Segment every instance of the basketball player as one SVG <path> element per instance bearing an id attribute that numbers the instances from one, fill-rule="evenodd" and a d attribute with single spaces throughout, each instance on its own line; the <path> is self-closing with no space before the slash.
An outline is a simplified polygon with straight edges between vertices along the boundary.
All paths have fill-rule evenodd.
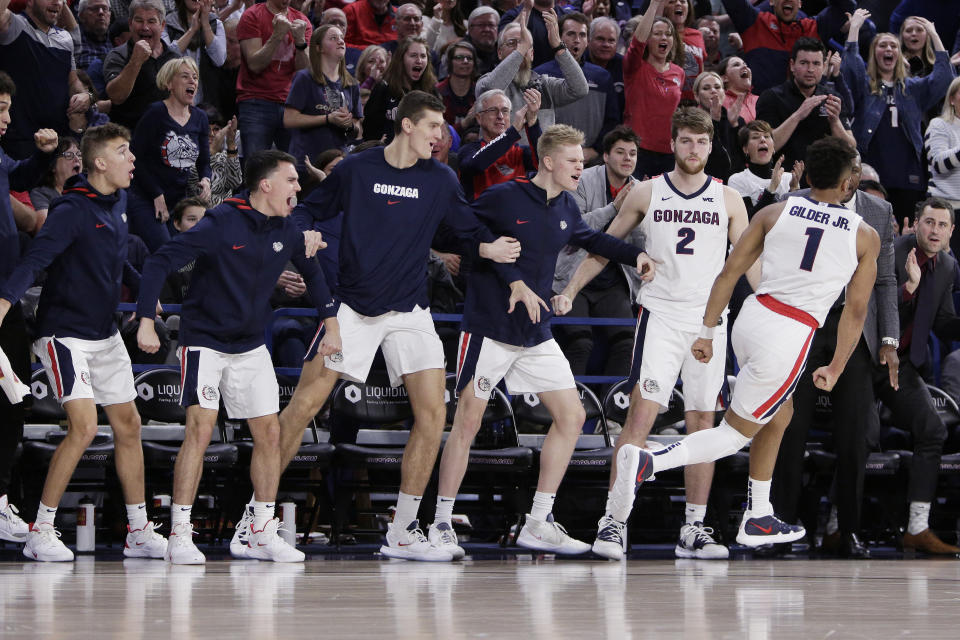
<path id="1" fill-rule="evenodd" d="M 707 364 L 696 362 L 689 350 L 695 340 L 712 281 L 722 269 L 729 242 L 735 243 L 748 225 L 748 216 L 740 194 L 704 173 L 713 137 L 713 124 L 707 112 L 697 108 L 681 108 L 671 118 L 675 168 L 670 173 L 636 184 L 607 232 L 623 238 L 638 225 L 646 238 L 646 250 L 658 265 L 656 279 L 641 287 L 638 301 L 641 306 L 629 379 L 631 391 L 630 407 L 616 451 L 626 444 L 643 445 L 661 408 L 667 406 L 678 376 L 683 380 L 686 431 L 693 432 L 714 427 L 714 411 L 726 380 L 724 357 Z M 674 551 L 680 558 L 727 559 L 728 549 L 714 541 L 711 530 L 703 525 L 713 473 L 713 464 L 691 466 L 685 470 L 686 520 Z M 625 520 L 614 517 L 617 506 L 610 495 L 593 549 L 596 554 L 619 560 L 625 547 Z M 563 313 L 582 287 L 604 268 L 606 260 L 590 255 L 579 267 L 560 298 Z M 611 486 L 617 473 L 615 452 L 611 473 Z M 718 336 L 725 338 L 725 322 L 719 323 Z"/>
<path id="2" fill-rule="evenodd" d="M 129 148 L 130 135 L 126 129 L 113 123 L 88 129 L 80 145 L 87 173 L 69 178 L 62 196 L 52 204 L 46 223 L 0 291 L 0 320 L 33 282 L 40 270 L 48 270 L 38 309 L 37 339 L 32 349 L 44 366 L 52 388 L 67 416 L 68 428 L 50 463 L 35 523 L 31 524 L 23 552 L 27 558 L 42 561 L 71 561 L 75 556 L 60 540 L 54 524 L 57 507 L 79 460 L 97 433 L 97 404 L 102 405 L 113 431 L 117 474 L 122 485 L 129 523 L 124 552 L 125 557 L 162 558 L 168 541 L 154 531 L 154 524 L 148 521 L 144 496 L 144 473 L 140 418 L 133 401 L 136 396 L 130 360 L 113 317 L 121 295 L 121 279 L 135 289 L 140 278 L 127 261 L 126 188 L 130 185 L 135 159 Z"/>
<path id="3" fill-rule="evenodd" d="M 344 212 L 340 251 L 337 296 L 341 304 L 337 315 L 343 351 L 321 327 L 311 346 L 295 394 L 280 416 L 283 469 L 295 455 L 308 422 L 318 412 L 339 377 L 364 382 L 378 348 L 382 348 L 392 386 L 405 385 L 415 417 L 402 461 L 400 490 L 393 522 L 389 525 L 382 553 L 388 557 L 427 561 L 451 561 L 452 555 L 431 545 L 418 525 L 419 503 L 434 466 L 445 423 L 445 365 L 443 351 L 428 309 L 425 266 L 431 241 L 441 221 L 472 243 L 481 257 L 512 263 L 520 253 L 519 243 L 507 237 L 497 240 L 471 211 L 453 171 L 431 158 L 432 147 L 442 136 L 444 104 L 436 96 L 413 90 L 401 100 L 395 122 L 396 136 L 390 144 L 348 156 L 294 211 L 302 228 Z M 538 303 L 533 291 L 525 290 L 511 299 L 533 309 Z M 513 264 L 500 264 L 501 276 L 508 282 L 521 279 Z M 316 358 L 316 352 L 333 354 Z"/>
<path id="4" fill-rule="evenodd" d="M 831 363 L 812 372 L 815 386 L 830 392 L 860 337 L 868 303 L 876 276 L 876 261 L 880 245 L 878 234 L 856 214 L 839 204 L 848 188 L 856 151 L 842 140 L 828 136 L 809 146 L 805 163 L 811 188 L 809 197 L 793 197 L 759 211 L 726 262 L 711 291 L 700 333 L 691 350 L 699 362 L 710 363 L 716 346 L 722 353 L 727 342 L 719 340 L 718 323 L 739 277 L 758 259 L 762 260 L 762 276 L 755 294 L 746 300 L 733 332 L 732 343 L 741 367 L 730 406 L 719 427 L 691 434 L 682 440 L 652 454 L 630 443 L 618 452 L 618 473 L 613 489 L 614 517 L 622 521 L 628 517 L 637 487 L 657 472 L 685 465 L 712 461 L 739 451 L 762 428 L 784 431 L 792 414 L 792 392 L 802 372 L 814 332 L 822 324 L 833 302 L 846 286 L 846 302 L 839 322 L 837 346 Z M 780 438 L 769 438 L 773 445 L 752 449 L 747 508 L 736 541 L 749 546 L 793 541 L 805 535 L 804 528 L 777 519 L 769 502 L 769 487 Z"/>
<path id="5" fill-rule="evenodd" d="M 521 178 L 488 188 L 473 204 L 474 211 L 495 232 L 516 237 L 526 249 L 516 264 L 524 280 L 504 283 L 486 261 L 469 273 L 457 372 L 458 405 L 451 432 L 445 444 L 441 461 L 436 519 L 428 531 L 431 543 L 461 559 L 464 553 L 451 526 L 452 507 L 468 464 L 471 443 L 478 431 L 492 388 L 504 378 L 511 394 L 536 393 L 554 420 L 543 444 L 538 485 L 531 510 L 517 538 L 518 545 L 545 552 L 568 554 L 587 553 L 591 545 L 571 538 L 551 517 L 555 496 L 581 432 L 585 415 L 569 364 L 552 336 L 549 323 L 551 314 L 543 298 L 549 298 L 558 254 L 568 243 L 635 267 L 648 280 L 654 276 L 653 263 L 640 249 L 587 226 L 570 191 L 575 191 L 583 170 L 583 133 L 567 125 L 553 125 L 544 132 L 538 141 L 539 172 L 531 179 Z M 532 287 L 542 308 L 526 316 L 505 303 L 518 288 Z"/>
<path id="6" fill-rule="evenodd" d="M 253 519 L 249 527 L 245 557 L 278 562 L 302 562 L 306 556 L 277 535 L 279 520 L 273 515 L 281 470 L 279 410 L 279 390 L 271 359 L 264 343 L 265 327 L 271 313 L 270 299 L 277 279 L 291 260 L 304 278 L 309 294 L 328 330 L 328 345 L 337 344 L 336 307 L 319 265 L 305 245 L 305 235 L 289 217 L 300 189 L 294 156 L 274 150 L 256 152 L 245 162 L 246 193 L 229 199 L 210 211 L 189 231 L 180 234 L 160 248 L 145 263 L 137 313 L 140 320 L 138 343 L 145 352 L 155 353 L 161 346 L 153 324 L 157 300 L 167 276 L 189 263 L 197 261 L 184 302 L 180 331 L 181 401 L 187 413 L 185 437 L 175 463 L 170 539 L 166 559 L 175 564 L 203 564 L 205 559 L 192 540 L 191 511 L 202 471 L 203 458 L 217 420 L 221 395 L 230 419 L 246 419 L 254 440 L 250 473 L 254 488 Z M 318 232 L 305 232 L 314 238 Z"/>

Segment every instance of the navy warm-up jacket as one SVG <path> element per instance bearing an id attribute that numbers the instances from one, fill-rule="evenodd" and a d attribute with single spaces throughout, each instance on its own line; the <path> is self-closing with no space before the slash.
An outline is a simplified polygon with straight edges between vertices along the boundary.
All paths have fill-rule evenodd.
<path id="1" fill-rule="evenodd" d="M 39 336 L 71 337 L 92 340 L 106 339 L 117 332 L 115 314 L 124 283 L 135 290 L 139 284 L 139 275 L 127 261 L 128 234 L 125 217 L 127 193 L 122 189 L 108 196 L 97 192 L 82 174 L 68 178 L 62 195 L 51 203 L 46 222 L 0 290 L 0 296 L 15 304 L 43 269 L 47 269 L 47 279 L 42 290 L 37 315 Z"/>
<path id="2" fill-rule="evenodd" d="M 332 297 L 316 258 L 306 259 L 303 234 L 292 219 L 266 216 L 251 206 L 246 193 L 240 197 L 230 198 L 208 212 L 197 225 L 168 242 L 145 262 L 137 312 L 138 317 L 154 318 L 158 297 L 167 276 L 193 260 L 197 260 L 183 304 L 180 331 L 180 344 L 192 347 L 206 347 L 224 353 L 243 353 L 254 349 L 265 343 L 265 329 L 271 312 L 270 297 L 288 261 L 292 261 L 304 278 L 311 300 L 322 318 L 336 316 L 338 306 Z"/>
<path id="3" fill-rule="evenodd" d="M 573 245 L 623 264 L 635 265 L 641 249 L 600 231 L 593 230 L 583 222 L 582 215 L 572 195 L 565 191 L 548 202 L 546 192 L 528 179 L 518 179 L 488 188 L 472 205 L 477 216 L 486 222 L 494 234 L 510 236 L 519 240 L 522 250 L 516 265 L 525 284 L 549 304 L 558 255 L 565 245 Z M 523 305 L 517 305 L 512 314 L 507 313 L 510 292 L 509 285 L 490 268 L 490 262 L 482 261 L 468 276 L 465 306 L 462 327 L 464 332 L 473 333 L 515 346 L 534 346 L 552 338 L 549 320 L 553 314 L 541 308 L 540 323 L 532 324 Z"/>

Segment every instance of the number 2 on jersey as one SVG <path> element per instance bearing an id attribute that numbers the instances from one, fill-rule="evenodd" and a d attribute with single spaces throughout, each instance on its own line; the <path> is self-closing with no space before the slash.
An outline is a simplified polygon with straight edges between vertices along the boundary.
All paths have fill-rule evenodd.
<path id="1" fill-rule="evenodd" d="M 693 228 L 685 227 L 678 230 L 678 236 L 680 239 L 676 246 L 676 254 L 681 255 L 693 255 L 694 251 L 693 248 L 689 246 L 695 238 L 695 231 Z"/>
<path id="2" fill-rule="evenodd" d="M 800 265 L 800 270 L 812 271 L 815 259 L 823 236 L 824 230 L 821 228 L 808 227 L 805 232 L 808 237 L 804 253 Z"/>

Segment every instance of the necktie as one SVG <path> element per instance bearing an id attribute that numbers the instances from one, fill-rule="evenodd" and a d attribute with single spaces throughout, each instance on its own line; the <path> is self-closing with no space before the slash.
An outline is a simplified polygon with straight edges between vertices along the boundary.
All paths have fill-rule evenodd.
<path id="1" fill-rule="evenodd" d="M 918 369 L 927 361 L 927 338 L 932 327 L 934 312 L 934 276 L 932 272 L 933 259 L 926 262 L 921 269 L 921 280 L 917 290 L 917 300 L 914 318 L 910 349 L 910 360 Z"/>

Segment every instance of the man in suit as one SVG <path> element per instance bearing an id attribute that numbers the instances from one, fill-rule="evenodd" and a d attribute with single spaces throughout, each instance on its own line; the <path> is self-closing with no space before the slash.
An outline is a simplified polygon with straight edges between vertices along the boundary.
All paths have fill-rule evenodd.
<path id="1" fill-rule="evenodd" d="M 909 521 L 903 543 L 904 549 L 915 549 L 933 554 L 960 555 L 960 548 L 943 543 L 930 528 L 928 521 L 931 503 L 934 499 L 943 444 L 947 431 L 920 372 L 929 367 L 927 337 L 932 329 L 943 340 L 960 340 L 960 320 L 955 313 L 952 296 L 956 261 L 949 253 L 951 235 L 954 227 L 953 210 L 949 203 L 939 198 L 929 198 L 918 205 L 914 226 L 915 234 L 900 237 L 894 245 L 898 288 L 900 325 L 902 329 L 899 351 L 902 356 L 898 389 L 878 388 L 878 396 L 891 411 L 898 426 L 909 427 L 913 437 L 913 454 L 910 464 L 908 491 Z"/>
<path id="2" fill-rule="evenodd" d="M 854 167 L 852 183 L 844 206 L 857 213 L 878 232 L 881 239 L 876 282 L 870 299 L 862 336 L 832 394 L 835 449 L 837 456 L 832 502 L 837 506 L 839 530 L 827 532 L 826 544 L 843 557 L 869 558 L 869 552 L 858 537 L 866 459 L 868 452 L 868 434 L 877 432 L 869 427 L 878 423 L 874 398 L 874 373 L 877 366 L 886 367 L 887 386 L 896 387 L 899 362 L 897 354 L 899 327 L 897 311 L 897 283 L 894 268 L 894 235 L 891 204 L 857 190 L 862 167 L 858 157 Z M 806 442 L 817 394 L 809 374 L 801 378 L 794 396 L 794 413 L 789 428 L 784 432 L 774 473 L 771 495 L 775 510 L 787 522 L 797 522 Z M 809 354 L 806 370 L 811 371 L 830 361 L 837 343 L 837 331 L 843 305 L 842 295 L 831 310 L 823 327 L 816 332 Z M 774 430 L 762 430 L 755 439 L 755 445 L 764 446 L 764 440 L 778 435 Z M 808 195 L 808 189 L 787 195 Z"/>

